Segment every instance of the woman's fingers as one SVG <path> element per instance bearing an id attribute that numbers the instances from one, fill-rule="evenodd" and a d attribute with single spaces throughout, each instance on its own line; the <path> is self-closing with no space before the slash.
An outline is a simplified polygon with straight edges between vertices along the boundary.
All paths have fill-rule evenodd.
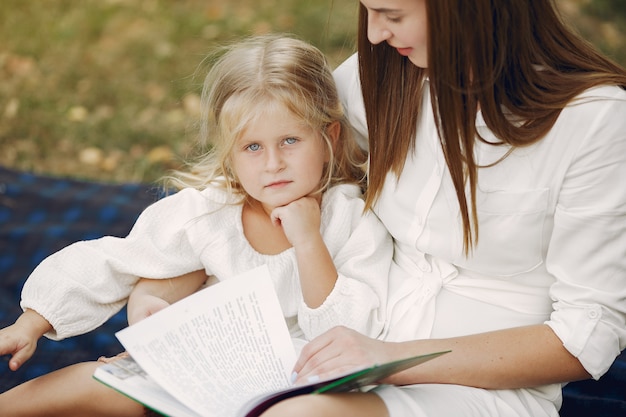
<path id="1" fill-rule="evenodd" d="M 339 326 L 330 330 L 316 338 L 304 347 L 293 370 L 298 374 L 296 381 L 300 383 L 306 383 L 312 378 L 325 379 L 336 375 L 350 372 L 367 367 L 379 362 L 381 342 L 344 327 Z"/>

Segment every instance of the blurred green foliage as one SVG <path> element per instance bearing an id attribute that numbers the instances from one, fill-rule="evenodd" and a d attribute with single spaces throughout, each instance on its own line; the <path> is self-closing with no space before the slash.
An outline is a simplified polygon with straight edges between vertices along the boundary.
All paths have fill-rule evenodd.
<path id="1" fill-rule="evenodd" d="M 579 20 L 582 34 L 595 44 L 607 54 L 623 65 L 626 65 L 626 0 L 584 0 L 579 14 L 582 16 Z"/>
<path id="2" fill-rule="evenodd" d="M 212 47 L 253 34 L 272 32 L 292 33 L 320 47 L 335 65 L 353 52 L 352 36 L 356 17 L 356 3 L 352 0 L 228 0 L 44 0 L 40 1 L 2 0 L 0 7 L 0 158 L 0 164 L 24 170 L 111 181 L 152 181 L 179 164 L 179 157 L 186 157 L 194 138 L 198 98 L 203 75 L 195 71 Z"/>
<path id="3" fill-rule="evenodd" d="M 118 182 L 129 181 L 153 181 L 180 164 L 194 144 L 198 109 L 198 96 L 202 79 L 201 62 L 213 46 L 253 34 L 272 32 L 289 32 L 313 43 L 325 52 L 334 66 L 354 52 L 357 0 L 42 0 L 38 1 L 2 0 L 0 8 L 0 165 L 34 172 Z M 560 0 L 584 36 L 621 62 L 626 62 L 624 42 L 626 11 L 626 0 Z"/>

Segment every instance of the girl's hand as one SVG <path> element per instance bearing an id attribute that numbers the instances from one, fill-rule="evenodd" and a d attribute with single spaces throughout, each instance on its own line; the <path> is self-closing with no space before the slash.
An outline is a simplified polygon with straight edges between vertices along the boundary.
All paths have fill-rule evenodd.
<path id="1" fill-rule="evenodd" d="M 38 340 L 47 332 L 53 328 L 48 321 L 35 311 L 27 309 L 16 321 L 14 324 L 0 330 L 0 355 L 12 355 L 9 364 L 9 368 L 14 371 L 20 368 L 27 360 L 31 358 L 36 349 Z"/>
<path id="2" fill-rule="evenodd" d="M 294 367 L 294 371 L 297 375 L 296 383 L 306 383 L 313 379 L 324 379 L 383 363 L 394 360 L 388 347 L 392 345 L 366 336 L 346 327 L 338 326 L 315 338 L 304 347 Z"/>
<path id="3" fill-rule="evenodd" d="M 321 219 L 320 199 L 312 196 L 305 196 L 284 206 L 275 208 L 270 215 L 273 223 L 281 226 L 286 237 L 295 250 L 303 298 L 309 308 L 316 308 L 322 305 L 335 286 L 338 274 L 331 256 L 322 237 L 320 229 Z"/>
<path id="4" fill-rule="evenodd" d="M 320 235 L 321 213 L 319 200 L 313 197 L 306 196 L 292 202 L 284 206 L 278 207 L 273 210 L 271 214 L 271 219 L 274 224 L 282 226 L 286 237 L 295 248 L 310 242 L 311 236 Z"/>

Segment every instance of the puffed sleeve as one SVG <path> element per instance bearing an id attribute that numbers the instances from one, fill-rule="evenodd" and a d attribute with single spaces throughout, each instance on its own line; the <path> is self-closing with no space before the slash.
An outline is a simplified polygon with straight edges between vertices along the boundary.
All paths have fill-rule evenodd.
<path id="1" fill-rule="evenodd" d="M 626 346 L 626 119 L 626 92 L 613 88 L 611 93 L 616 99 L 592 99 L 579 107 L 583 119 L 587 116 L 587 125 L 584 139 L 576 151 L 565 176 L 556 209 L 554 220 L 554 228 L 546 261 L 547 270 L 558 279 L 552 287 L 550 294 L 554 302 L 554 311 L 547 323 L 563 342 L 567 350 L 578 358 L 587 371 L 596 379 L 606 372 L 616 357 Z"/>
<path id="2" fill-rule="evenodd" d="M 200 192 L 191 189 L 181 191 L 156 202 L 143 211 L 126 238 L 108 237 L 93 240 L 77 242 L 46 258 L 30 275 L 22 290 L 21 307 L 35 310 L 50 322 L 54 329 L 47 337 L 57 340 L 85 333 L 98 327 L 123 307 L 138 277 L 167 278 L 202 269 L 202 265 L 196 252 L 202 249 L 191 244 L 188 231 L 207 211 L 207 202 Z"/>
<path id="3" fill-rule="evenodd" d="M 375 214 L 370 211 L 363 213 L 364 204 L 352 186 L 338 186 L 326 192 L 325 198 L 332 199 L 332 204 L 323 205 L 322 222 L 326 224 L 323 231 L 323 237 L 336 265 L 338 277 L 334 288 L 322 305 L 313 310 L 301 301 L 298 316 L 298 322 L 308 340 L 337 325 L 342 325 L 356 330 L 372 337 L 377 337 L 382 330 L 385 318 L 389 271 L 393 250 L 393 245 L 390 235 Z"/>

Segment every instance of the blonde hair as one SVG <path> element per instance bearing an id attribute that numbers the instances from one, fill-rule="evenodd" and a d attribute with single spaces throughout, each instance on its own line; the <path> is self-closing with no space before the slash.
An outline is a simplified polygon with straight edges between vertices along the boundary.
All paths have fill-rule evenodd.
<path id="1" fill-rule="evenodd" d="M 353 138 L 338 96 L 331 69 L 324 55 L 315 47 L 303 41 L 284 35 L 265 35 L 250 38 L 219 50 L 219 55 L 205 78 L 201 100 L 200 143 L 204 151 L 196 161 L 189 164 L 187 170 L 175 172 L 170 181 L 174 187 L 204 189 L 210 185 L 226 189 L 230 192 L 239 194 L 244 200 L 247 196 L 232 169 L 230 157 L 234 143 L 252 121 L 261 114 L 260 110 L 275 105 L 283 106 L 300 121 L 315 131 L 320 133 L 328 148 L 330 159 L 325 168 L 320 187 L 320 192 L 335 184 L 349 182 L 363 185 L 365 173 L 364 167 L 367 156 L 358 146 Z M 334 147 L 326 131 L 329 126 L 336 122 L 340 123 L 340 135 Z"/>

